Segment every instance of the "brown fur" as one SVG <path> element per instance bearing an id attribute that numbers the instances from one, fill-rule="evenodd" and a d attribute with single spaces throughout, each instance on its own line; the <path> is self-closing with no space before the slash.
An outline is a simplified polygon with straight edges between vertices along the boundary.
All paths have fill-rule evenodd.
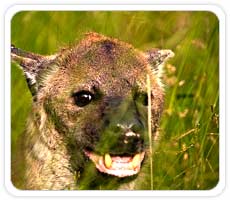
<path id="1" fill-rule="evenodd" d="M 21 65 L 27 78 L 29 86 L 33 94 L 34 101 L 31 114 L 28 119 L 27 130 L 23 139 L 22 161 L 25 168 L 25 178 L 24 185 L 19 188 L 28 189 L 51 189 L 55 190 L 66 189 L 81 189 L 81 181 L 86 182 L 89 188 L 99 188 L 91 185 L 94 181 L 92 178 L 86 179 L 87 168 L 90 171 L 86 157 L 83 152 L 86 147 L 91 149 L 98 153 L 104 154 L 109 151 L 113 151 L 112 146 L 117 147 L 112 144 L 108 149 L 107 145 L 113 136 L 111 129 L 114 125 L 123 124 L 136 120 L 140 120 L 143 128 L 140 132 L 146 133 L 147 123 L 147 106 L 142 102 L 134 100 L 134 95 L 137 94 L 137 100 L 141 94 L 146 94 L 146 75 L 150 75 L 152 99 L 151 105 L 152 111 L 152 127 L 153 137 L 157 132 L 159 121 L 163 106 L 164 93 L 159 78 L 159 68 L 171 55 L 171 51 L 165 51 L 155 50 L 146 54 L 135 49 L 129 44 L 94 33 L 90 33 L 85 36 L 85 38 L 76 45 L 62 50 L 54 56 L 44 56 L 23 52 L 13 47 L 12 52 L 12 59 Z M 94 100 L 85 107 L 76 106 L 72 95 L 82 91 L 89 91 L 94 94 Z M 115 178 L 118 189 L 135 189 L 136 179 L 135 178 L 119 180 Z M 110 176 L 104 175 L 96 177 L 111 180 L 115 180 Z M 137 147 L 138 151 L 144 149 L 143 147 Z M 100 174 L 93 168 L 95 175 Z M 14 172 L 16 167 L 13 167 L 12 172 Z M 113 152 L 119 153 L 119 149 Z M 127 147 L 122 147 L 125 151 Z M 105 140 L 108 136 L 109 140 Z"/>

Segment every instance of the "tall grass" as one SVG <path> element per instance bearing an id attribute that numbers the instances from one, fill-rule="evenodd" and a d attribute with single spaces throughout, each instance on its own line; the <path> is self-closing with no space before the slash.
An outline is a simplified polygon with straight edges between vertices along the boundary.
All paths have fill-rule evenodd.
<path id="1" fill-rule="evenodd" d="M 219 22 L 215 15 L 209 12 L 161 12 L 156 12 L 20 12 L 13 17 L 11 27 L 11 36 L 12 42 L 16 47 L 42 54 L 52 54 L 62 46 L 77 41 L 84 32 L 95 31 L 127 42 L 144 51 L 152 47 L 171 49 L 175 52 L 175 57 L 165 68 L 165 72 L 162 79 L 165 86 L 166 99 L 164 112 L 161 121 L 161 138 L 159 146 L 153 156 L 153 173 L 152 180 L 154 189 L 211 189 L 218 183 L 219 177 L 219 83 Z M 31 96 L 28 90 L 22 72 L 13 64 L 11 84 L 12 88 L 11 95 L 12 145 L 13 156 L 17 140 L 25 128 L 25 120 L 31 106 Z"/>

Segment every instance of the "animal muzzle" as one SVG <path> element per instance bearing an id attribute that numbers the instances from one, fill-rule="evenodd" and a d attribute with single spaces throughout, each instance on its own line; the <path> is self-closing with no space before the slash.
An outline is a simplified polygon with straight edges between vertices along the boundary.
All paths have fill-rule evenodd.
<path id="1" fill-rule="evenodd" d="M 100 134 L 100 139 L 96 146 L 94 150 L 85 150 L 86 156 L 90 158 L 100 172 L 105 173 L 119 177 L 124 177 L 131 176 L 136 174 L 140 171 L 141 165 L 145 155 L 146 137 L 147 136 L 145 122 L 140 117 L 135 107 L 129 108 L 128 106 L 128 110 L 123 111 L 119 110 L 113 111 L 113 113 L 105 117 L 104 125 L 102 130 Z"/>
<path id="2" fill-rule="evenodd" d="M 110 137 L 108 138 L 110 139 L 114 139 L 109 142 L 108 143 L 108 152 L 112 154 L 113 155 L 134 155 L 134 154 L 142 152 L 144 149 L 144 129 L 141 124 L 129 124 L 129 125 L 117 123 L 116 128 L 111 129 L 113 131 L 108 133 L 112 134 L 116 136 Z"/>

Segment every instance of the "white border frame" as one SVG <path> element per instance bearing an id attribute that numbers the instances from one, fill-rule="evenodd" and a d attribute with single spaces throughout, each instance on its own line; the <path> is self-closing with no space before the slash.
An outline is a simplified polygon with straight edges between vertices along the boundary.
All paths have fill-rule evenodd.
<path id="1" fill-rule="evenodd" d="M 225 189 L 225 179 L 226 173 L 225 169 L 226 165 L 225 146 L 225 95 L 226 90 L 225 87 L 226 49 L 225 44 L 226 39 L 225 32 L 226 28 L 225 21 L 225 13 L 221 8 L 215 5 L 14 5 L 8 9 L 5 15 L 5 187 L 10 193 L 16 196 L 166 196 L 164 197 L 173 196 L 217 196 Z M 219 155 L 220 153 L 219 163 L 220 167 L 219 172 L 219 181 L 216 187 L 210 190 L 147 190 L 127 191 L 109 190 L 105 191 L 101 190 L 92 190 L 60 191 L 21 190 L 19 190 L 12 185 L 11 178 L 11 111 L 11 67 L 10 56 L 11 34 L 11 19 L 18 11 L 39 11 L 37 10 L 48 11 L 207 11 L 212 12 L 219 18 L 219 85 L 220 103 L 219 101 L 220 109 L 220 138 Z"/>

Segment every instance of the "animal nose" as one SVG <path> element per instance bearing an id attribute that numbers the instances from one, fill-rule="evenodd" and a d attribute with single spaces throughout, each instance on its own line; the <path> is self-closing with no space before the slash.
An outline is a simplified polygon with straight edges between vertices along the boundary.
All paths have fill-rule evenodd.
<path id="1" fill-rule="evenodd" d="M 138 127 L 133 124 L 125 125 L 123 125 L 118 123 L 117 126 L 119 128 L 121 128 L 123 134 L 125 139 L 124 138 L 124 143 L 127 144 L 131 142 L 129 141 L 134 141 L 132 140 L 136 139 L 140 138 L 140 135 L 137 130 L 138 130 L 140 129 L 135 129 Z"/>
<path id="2" fill-rule="evenodd" d="M 124 132 L 131 131 L 135 133 L 142 132 L 144 128 L 144 125 L 143 124 L 139 119 L 135 118 L 135 119 L 130 120 L 132 121 L 123 121 L 122 123 L 118 123 L 116 124 L 117 128 L 121 129 Z"/>
<path id="3" fill-rule="evenodd" d="M 128 149 L 132 149 L 141 143 L 142 143 L 141 136 L 139 133 L 135 133 L 131 131 L 127 131 L 124 135 L 123 138 L 123 142 Z"/>
<path id="4" fill-rule="evenodd" d="M 118 138 L 117 139 L 116 146 L 113 146 L 112 151 L 111 149 L 112 154 L 113 152 L 123 154 L 133 154 L 138 153 L 142 151 L 144 145 L 143 128 L 142 124 L 140 123 L 133 124 L 135 123 L 125 124 L 117 123 L 116 126 L 116 132 L 113 134 L 116 134 Z"/>

